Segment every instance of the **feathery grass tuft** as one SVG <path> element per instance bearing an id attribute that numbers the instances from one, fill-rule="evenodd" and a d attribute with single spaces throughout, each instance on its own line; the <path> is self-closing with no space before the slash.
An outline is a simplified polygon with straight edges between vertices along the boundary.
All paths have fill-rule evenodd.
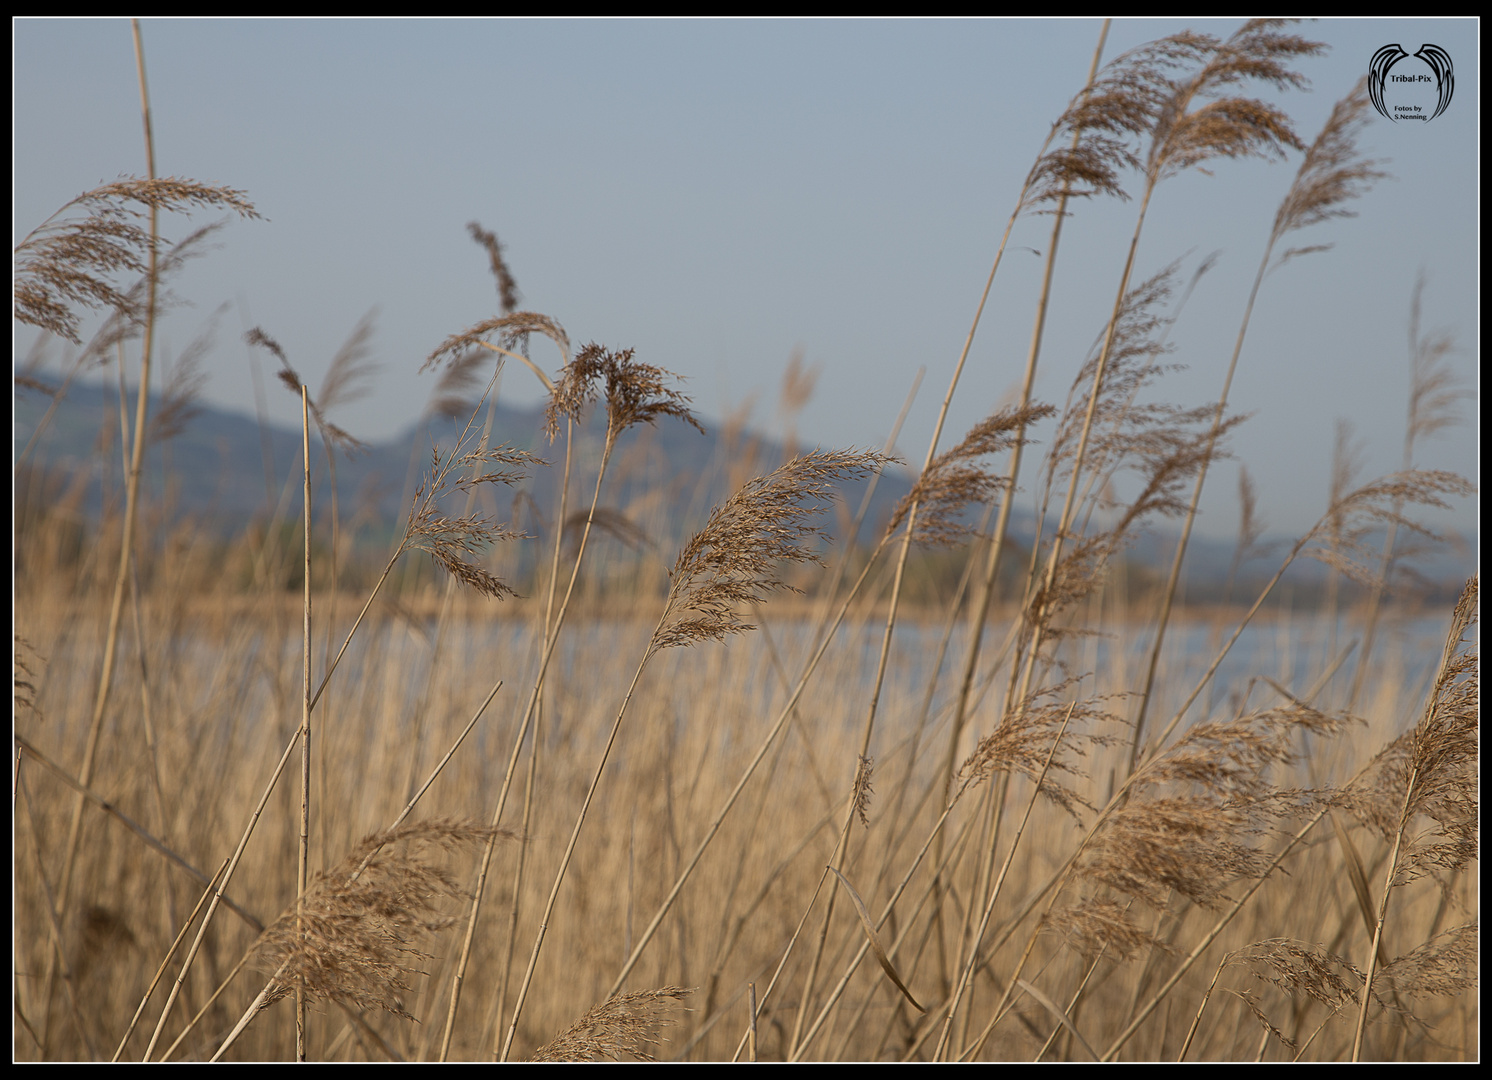
<path id="1" fill-rule="evenodd" d="M 1407 836 L 1392 885 L 1403 885 L 1427 873 L 1451 874 L 1461 870 L 1477 855 L 1479 807 L 1479 653 L 1466 637 L 1475 619 L 1479 598 L 1478 579 L 1469 580 L 1454 611 L 1440 668 L 1418 725 L 1391 743 L 1380 756 L 1377 767 L 1341 794 L 1338 802 L 1365 825 L 1391 843 L 1417 819 L 1426 826 Z"/>
<path id="2" fill-rule="evenodd" d="M 257 961 L 272 972 L 269 1001 L 292 993 L 301 985 L 310 999 L 332 1001 L 363 1009 L 377 1008 L 413 1020 L 404 1003 L 427 956 L 414 946 L 421 938 L 447 928 L 454 921 L 442 908 L 441 901 L 464 895 L 454 876 L 431 860 L 436 851 L 447 852 L 487 840 L 493 831 L 466 822 L 445 819 L 404 826 L 365 838 L 339 865 L 316 876 L 297 910 L 294 904 L 266 930 L 257 948 Z"/>
<path id="3" fill-rule="evenodd" d="M 584 347 L 566 367 L 552 394 L 546 415 L 546 431 L 551 441 L 556 437 L 560 419 L 567 417 L 578 422 L 585 407 L 598 399 L 598 383 L 603 383 L 608 417 L 608 440 L 637 423 L 654 423 L 659 416 L 673 416 L 705 433 L 688 408 L 690 399 L 666 384 L 677 375 L 663 369 L 636 361 L 633 348 L 614 352 L 592 342 Z"/>
<path id="4" fill-rule="evenodd" d="M 570 341 L 562 326 L 550 317 L 534 312 L 516 312 L 482 321 L 462 332 L 451 336 L 433 351 L 420 368 L 421 372 L 443 365 L 463 356 L 471 349 L 477 347 L 493 348 L 487 338 L 496 335 L 502 345 L 498 351 L 506 352 L 515 348 L 530 333 L 539 333 L 553 341 L 567 359 L 570 351 Z"/>
<path id="5" fill-rule="evenodd" d="M 514 589 L 471 560 L 491 544 L 521 538 L 524 534 L 500 525 L 481 515 L 449 517 L 439 511 L 440 498 L 451 488 L 469 491 L 474 485 L 490 483 L 510 485 L 524 478 L 526 468 L 539 461 L 527 452 L 508 447 L 464 452 L 460 444 L 445 456 L 433 449 L 431 468 L 416 491 L 408 520 L 405 547 L 424 551 L 459 582 L 482 595 L 496 599 L 518 595 Z M 453 483 L 451 477 L 454 469 L 471 470 Z M 493 465 L 514 467 L 492 469 Z"/>
<path id="6" fill-rule="evenodd" d="M 1387 174 L 1378 168 L 1380 162 L 1362 157 L 1357 148 L 1358 137 L 1371 116 L 1366 78 L 1346 97 L 1337 102 L 1321 132 L 1307 149 L 1295 180 L 1277 211 L 1272 236 L 1272 242 L 1287 234 L 1328 220 L 1355 216 L 1355 212 L 1343 205 L 1356 199 Z M 1307 251 L 1325 250 L 1321 246 L 1290 250 L 1280 255 L 1280 263 Z"/>
<path id="7" fill-rule="evenodd" d="M 1026 427 L 1054 413 L 1054 406 L 1038 405 L 1003 409 L 975 426 L 962 442 L 934 459 L 895 508 L 885 531 L 888 536 L 898 528 L 916 506 L 914 541 L 925 545 L 948 546 L 960 541 L 973 530 L 963 517 L 968 510 L 991 501 L 997 493 L 1009 487 L 1009 481 L 973 464 L 980 458 L 1005 452 L 1018 444 Z"/>
<path id="8" fill-rule="evenodd" d="M 1102 822 L 1077 863 L 1078 876 L 1143 902 L 1157 911 L 1164 910 L 1173 892 L 1206 909 L 1219 909 L 1230 901 L 1226 889 L 1237 880 L 1256 880 L 1272 871 L 1275 861 L 1255 840 L 1275 821 L 1314 808 L 1321 801 L 1310 793 L 1278 789 L 1271 771 L 1296 761 L 1301 735 L 1328 736 L 1344 729 L 1349 719 L 1296 704 L 1253 713 L 1234 721 L 1208 721 L 1195 725 L 1177 743 L 1142 766 L 1131 778 L 1127 799 Z M 1061 918 L 1081 924 L 1085 907 L 1081 902 L 1076 913 Z"/>
<path id="9" fill-rule="evenodd" d="M 684 545 L 670 574 L 671 586 L 665 613 L 650 643 L 650 651 L 723 638 L 755 629 L 738 615 L 740 604 L 761 604 L 773 590 L 796 591 L 776 576 L 779 562 L 821 562 L 808 543 L 824 534 L 808 521 L 823 512 L 833 494 L 832 482 L 861 477 L 883 466 L 888 459 L 876 453 L 848 451 L 815 451 L 788 462 L 771 473 L 751 481 L 713 512 L 705 527 Z"/>
<path id="10" fill-rule="evenodd" d="M 472 221 L 467 224 L 467 228 L 473 239 L 485 249 L 489 258 L 490 269 L 496 281 L 503 315 L 508 317 L 516 310 L 520 297 L 516 282 L 502 254 L 503 247 L 494 232 L 484 229 L 477 221 Z"/>
<path id="11" fill-rule="evenodd" d="M 141 298 L 132 291 L 122 291 L 111 279 L 120 274 L 142 275 L 147 272 L 150 255 L 161 243 L 137 222 L 151 209 L 190 214 L 192 210 L 224 208 L 250 219 L 261 218 L 242 191 L 187 179 L 127 177 L 84 193 L 65 205 L 14 248 L 14 318 L 81 345 L 79 309 L 94 310 L 108 308 L 134 322 L 143 317 Z"/>
<path id="12" fill-rule="evenodd" d="M 245 333 L 244 340 L 250 345 L 264 348 L 277 358 L 281 365 L 276 377 L 287 389 L 299 398 L 303 383 L 299 374 L 290 364 L 286 353 L 282 346 L 258 327 L 254 327 Z M 308 393 L 308 402 L 311 413 L 325 442 L 341 447 L 345 453 L 354 453 L 366 450 L 366 446 L 343 429 L 327 420 L 322 407 L 315 399 L 310 398 Z M 345 376 L 333 381 L 328 373 L 334 392 L 342 392 L 345 401 Z"/>
<path id="13" fill-rule="evenodd" d="M 646 1061 L 655 1060 L 649 1048 L 660 1043 L 659 1029 L 677 1023 L 677 1019 L 669 1015 L 694 989 L 666 985 L 656 989 L 617 995 L 587 1011 L 575 1024 L 535 1052 L 532 1060 L 536 1062 L 589 1062 L 600 1058 L 623 1059 L 623 1055 Z"/>
<path id="14" fill-rule="evenodd" d="M 859 756 L 853 786 L 852 803 L 855 815 L 866 829 L 870 828 L 869 813 L 870 799 L 873 792 L 872 782 L 874 766 L 874 761 L 871 757 Z"/>

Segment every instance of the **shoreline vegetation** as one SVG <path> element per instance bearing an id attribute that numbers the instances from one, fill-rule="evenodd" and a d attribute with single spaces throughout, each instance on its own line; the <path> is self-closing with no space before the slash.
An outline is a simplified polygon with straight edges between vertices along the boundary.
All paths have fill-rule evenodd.
<path id="1" fill-rule="evenodd" d="M 500 618 L 495 617 L 488 602 L 460 595 L 448 599 L 440 588 L 421 588 L 388 599 L 387 618 L 428 620 L 455 619 L 472 625 L 541 622 L 545 611 L 543 596 L 519 596 L 508 601 Z M 276 598 L 252 595 L 189 595 L 179 600 L 175 611 L 187 619 L 210 620 L 224 615 L 257 617 L 292 628 L 301 613 L 303 599 L 288 593 Z M 589 619 L 639 620 L 656 616 L 658 598 L 584 597 L 572 603 L 572 611 Z M 1277 625 L 1299 620 L 1325 619 L 1329 614 L 1319 597 L 1284 596 L 1277 603 L 1264 605 L 1251 617 L 1250 625 Z M 1438 618 L 1457 595 L 1439 586 L 1429 595 L 1407 596 L 1382 605 L 1383 616 L 1402 621 Z M 1249 613 L 1250 605 L 1242 601 L 1229 603 L 1196 603 L 1178 606 L 1172 618 L 1194 624 L 1224 623 L 1233 627 Z M 93 597 L 51 595 L 41 599 L 55 615 L 69 619 L 96 618 L 107 615 L 107 604 Z M 947 620 L 948 606 L 934 598 L 901 602 L 897 620 L 939 626 Z M 773 603 L 772 623 L 811 622 L 819 613 L 822 603 L 809 596 L 789 598 Z M 1131 598 L 1130 607 L 1109 606 L 1103 616 L 1110 625 L 1145 629 L 1153 624 L 1153 611 Z M 996 602 L 986 614 L 985 626 L 1004 629 L 1020 618 L 1021 608 L 1012 602 Z M 313 590 L 313 605 L 328 604 L 340 609 L 354 606 L 367 596 L 346 588 L 334 594 Z M 884 624 L 890 606 L 885 598 L 854 608 L 854 619 Z M 1342 625 L 1350 625 L 1355 617 L 1349 609 L 1336 614 Z"/>
<path id="2" fill-rule="evenodd" d="M 314 393 L 270 327 L 245 336 L 301 405 L 300 456 L 289 478 L 266 471 L 259 522 L 224 542 L 141 484 L 147 461 L 170 479 L 203 464 L 170 454 L 194 382 L 136 396 L 76 475 L 31 485 L 16 511 L 13 812 L 14 1058 L 19 1061 L 674 1061 L 1476 1061 L 1479 1048 L 1479 578 L 1440 593 L 1412 576 L 1418 545 L 1438 542 L 1420 515 L 1476 495 L 1462 476 L 1414 468 L 1415 444 L 1458 420 L 1449 339 L 1421 331 L 1414 295 L 1402 469 L 1364 479 L 1341 432 L 1332 490 L 1314 527 L 1268 552 L 1245 470 L 1235 562 L 1214 590 L 1182 573 L 1202 490 L 1238 423 L 1226 400 L 1254 305 L 1219 340 L 1233 352 L 1214 402 L 1168 401 L 1165 360 L 1189 269 L 1143 251 L 1144 219 L 1172 176 L 1252 157 L 1288 162 L 1253 293 L 1283 261 L 1329 258 L 1322 239 L 1384 173 L 1355 143 L 1371 111 L 1365 85 L 1343 97 L 1320 133 L 1297 132 L 1285 107 L 1319 45 L 1287 23 L 1262 19 L 1225 38 L 1183 32 L 1093 66 L 1037 155 L 1009 219 L 1043 213 L 1052 230 L 1021 396 L 964 434 L 937 428 L 905 491 L 879 516 L 844 497 L 888 468 L 886 452 L 824 449 L 738 463 L 692 521 L 669 520 L 671 502 L 629 473 L 625 433 L 698 422 L 676 376 L 621 344 L 573 343 L 555 316 L 523 311 L 497 235 L 472 222 L 497 287 L 494 313 L 430 347 L 437 410 L 456 421 L 450 437 L 412 463 L 400 521 L 369 523 L 336 475 L 361 444 L 334 417 L 367 372 L 369 325 L 358 327 Z M 206 210 L 259 219 L 246 192 L 156 174 L 142 35 L 134 25 L 148 169 L 71 201 L 15 247 L 15 318 L 78 348 L 62 381 L 19 369 L 16 387 L 51 399 L 41 429 L 89 362 L 149 389 L 161 289 L 200 252 L 212 226 L 166 240 L 162 227 Z M 1135 219 L 1111 292 L 1092 299 L 1098 341 L 1060 404 L 1030 397 L 1061 233 L 1100 208 Z M 502 367 L 546 387 L 543 431 L 522 447 L 493 439 L 493 390 Z M 1017 489 L 1038 495 L 1034 542 L 1017 540 L 1010 509 Z M 120 478 L 95 524 L 77 511 L 93 475 Z M 1135 537 L 1163 526 L 1169 553 L 1156 567 L 1130 561 Z M 794 363 L 781 405 L 790 420 L 813 386 Z M 943 397 L 945 417 L 980 323 L 977 311 Z M 545 511 L 528 491 L 539 455 L 552 464 Z M 1302 585 L 1285 574 L 1308 558 L 1328 568 Z M 376 528 L 390 539 L 374 558 L 356 537 Z M 16 478 L 29 477 L 33 440 L 17 450 Z M 984 290 L 999 286 L 1003 239 Z"/>

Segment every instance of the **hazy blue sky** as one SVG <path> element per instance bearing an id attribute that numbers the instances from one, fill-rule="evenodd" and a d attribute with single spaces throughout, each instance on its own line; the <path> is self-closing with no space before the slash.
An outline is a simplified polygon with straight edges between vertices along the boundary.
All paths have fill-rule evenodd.
<path id="1" fill-rule="evenodd" d="M 280 341 L 313 388 L 351 327 L 375 305 L 380 376 L 373 395 L 334 417 L 363 440 L 383 440 L 417 419 L 434 381 L 415 372 L 444 337 L 498 312 L 485 257 L 464 231 L 473 218 L 500 235 L 527 308 L 553 316 L 578 344 L 594 340 L 682 374 L 706 422 L 752 399 L 756 426 L 779 432 L 778 384 L 795 348 L 819 371 L 816 394 L 797 423 L 801 440 L 829 446 L 880 446 L 920 366 L 928 370 L 899 447 L 919 464 L 1012 203 L 1049 127 L 1084 82 L 1100 21 L 332 21 L 150 20 L 142 24 L 160 172 L 243 188 L 268 220 L 230 224 L 217 251 L 189 266 L 175 288 L 194 305 L 169 317 L 163 346 L 180 351 L 224 302 L 206 397 L 249 413 L 255 397 L 242 330 L 258 324 Z M 1354 205 L 1360 216 L 1318 226 L 1293 240 L 1335 247 L 1288 263 L 1265 282 L 1233 391 L 1233 405 L 1254 414 L 1232 444 L 1257 481 L 1263 512 L 1276 534 L 1307 528 L 1324 509 L 1336 419 L 1354 423 L 1368 476 L 1399 467 L 1409 378 L 1407 319 L 1416 276 L 1425 273 L 1424 327 L 1456 336 L 1466 422 L 1419 449 L 1416 464 L 1477 474 L 1479 24 L 1474 20 L 1317 21 L 1300 29 L 1331 49 L 1300 64 L 1311 90 L 1279 96 L 1308 142 L 1381 45 L 1441 45 L 1455 64 L 1450 108 L 1430 124 L 1372 122 L 1362 144 L 1394 176 Z M 13 21 L 15 240 L 83 190 L 145 169 L 128 20 Z M 1299 163 L 1229 162 L 1164 183 L 1153 199 L 1136 273 L 1221 252 L 1171 333 L 1181 371 L 1159 385 L 1161 399 L 1197 405 L 1216 396 L 1275 210 Z M 1112 303 L 1137 206 L 1112 200 L 1077 205 L 1064 234 L 1038 396 L 1059 405 Z M 950 416 L 946 445 L 1014 390 L 1024 363 L 1049 218 L 1019 222 Z M 1116 21 L 1103 60 L 1186 27 L 1226 36 L 1237 22 Z M 1225 538 L 1236 529 L 1236 462 L 1214 471 L 1199 530 Z M 525 404 L 541 396 L 533 375 L 513 365 L 501 392 Z M 272 386 L 272 412 L 290 422 L 295 403 Z M 535 337 L 534 358 L 553 371 L 559 356 Z M 1476 507 L 1468 502 L 1452 524 L 1474 529 Z M 167 237 L 182 236 L 189 223 L 168 219 Z"/>

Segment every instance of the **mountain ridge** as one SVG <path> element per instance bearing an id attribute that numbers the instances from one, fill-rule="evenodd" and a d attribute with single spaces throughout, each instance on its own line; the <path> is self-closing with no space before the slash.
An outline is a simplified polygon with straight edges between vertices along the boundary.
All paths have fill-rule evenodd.
<path id="1" fill-rule="evenodd" d="M 299 504 L 301 432 L 215 406 L 195 402 L 173 437 L 152 443 L 144 472 L 148 496 L 161 499 L 169 489 L 176 506 L 227 536 L 274 512 L 296 516 Z M 672 535 L 653 536 L 655 545 L 676 545 L 703 524 L 710 510 L 746 479 L 769 471 L 787 458 L 783 442 L 739 426 L 706 424 L 707 434 L 666 415 L 655 425 L 639 425 L 618 440 L 603 505 L 617 509 L 648 508 Z M 95 520 L 105 499 L 123 497 L 117 449 L 106 458 L 96 451 L 105 439 L 119 445 L 118 390 L 107 383 L 73 381 L 16 479 L 17 512 L 47 484 L 36 485 L 31 477 L 38 468 L 52 486 L 87 472 L 83 514 Z M 433 447 L 453 448 L 463 425 L 440 416 L 415 422 L 393 438 L 367 444 L 360 453 L 335 452 L 337 487 L 343 520 L 356 513 L 373 513 L 380 525 L 372 534 L 386 538 L 403 519 Z M 544 460 L 512 495 L 512 519 L 548 527 L 564 441 L 549 445 L 543 436 L 544 409 L 511 407 L 499 401 L 492 409 L 492 443 L 526 451 Z M 595 409 L 578 434 L 569 505 L 574 509 L 578 492 L 592 492 L 604 429 L 604 409 Z M 1188 548 L 1187 578 L 1220 581 L 1231 567 L 1235 544 L 1193 536 Z M 859 540 L 873 536 L 911 485 L 909 472 L 902 465 L 886 470 L 875 490 Z M 1152 568 L 1168 567 L 1178 532 L 1169 521 L 1139 537 L 1125 549 L 1125 559 Z M 18 385 L 14 406 L 15 453 L 18 460 L 49 405 L 45 393 Z M 1419 571 L 1432 581 L 1464 580 L 1474 566 L 1475 537 L 1462 539 L 1470 554 L 1448 550 L 1425 561 Z M 326 453 L 313 429 L 314 512 L 324 514 L 331 505 Z M 1018 504 L 1012 515 L 1012 538 L 1027 549 L 1034 531 L 1034 514 Z M 838 486 L 850 513 L 860 506 L 867 484 L 862 479 Z M 1326 569 L 1304 562 L 1290 572 L 1295 580 L 1321 580 Z M 1252 581 L 1266 560 L 1253 559 L 1244 577 Z M 160 416 L 162 395 L 151 394 L 150 416 Z M 1265 551 L 1279 551 L 1291 538 L 1263 544 Z M 487 509 L 501 519 L 507 511 L 499 501 Z M 488 417 L 483 408 L 473 427 L 479 432 Z"/>

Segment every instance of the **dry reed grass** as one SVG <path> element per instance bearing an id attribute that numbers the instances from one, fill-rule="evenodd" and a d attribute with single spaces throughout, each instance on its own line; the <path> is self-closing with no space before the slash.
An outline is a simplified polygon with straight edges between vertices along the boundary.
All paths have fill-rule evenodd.
<path id="1" fill-rule="evenodd" d="M 1111 575 L 1121 550 L 1149 520 L 1192 517 L 1208 465 L 1226 453 L 1228 388 L 1200 407 L 1160 401 L 1178 268 L 1130 282 L 1145 209 L 1163 179 L 1222 159 L 1306 153 L 1265 248 L 1297 230 L 1349 215 L 1346 204 L 1381 174 L 1355 151 L 1363 94 L 1349 95 L 1308 149 L 1283 111 L 1246 90 L 1300 86 L 1294 63 L 1319 47 L 1263 20 L 1226 39 L 1178 34 L 1113 61 L 1059 118 L 1017 201 L 1016 215 L 1123 188 L 1138 170 L 1143 204 L 1112 308 L 1048 441 L 1041 528 L 1001 648 L 980 650 L 1023 445 L 1053 411 L 1026 396 L 940 453 L 941 420 L 921 471 L 854 576 L 839 570 L 809 616 L 764 606 L 825 557 L 820 519 L 842 483 L 886 466 L 882 454 L 816 450 L 743 476 L 651 586 L 640 570 L 674 530 L 661 500 L 603 505 L 618 435 L 636 425 L 698 424 L 672 373 L 596 343 L 576 352 L 554 318 L 523 311 L 497 235 L 471 223 L 494 276 L 501 313 L 445 340 L 426 364 L 442 369 L 433 409 L 471 417 L 454 447 L 435 449 L 393 553 L 334 657 L 329 634 L 317 692 L 299 655 L 310 614 L 262 593 L 192 605 L 193 558 L 157 555 L 123 623 L 124 572 L 109 622 L 72 594 L 107 591 L 109 563 L 128 569 L 132 512 L 106 519 L 67 565 L 55 554 L 65 493 L 37 483 L 52 512 L 19 534 L 16 657 L 15 1057 L 44 1060 L 142 1052 L 137 1014 L 158 1028 L 145 1057 L 281 1059 L 422 1060 L 459 1058 L 764 1060 L 1473 1059 L 1479 1054 L 1476 998 L 1479 686 L 1476 579 L 1460 595 L 1433 675 L 1415 673 L 1406 647 L 1383 650 L 1342 688 L 1337 630 L 1286 618 L 1281 664 L 1213 692 L 1218 670 L 1273 586 L 1203 655 L 1162 639 L 1166 616 L 1120 602 Z M 251 217 L 240 192 L 173 181 L 124 181 L 81 198 L 17 248 L 17 312 L 77 342 L 77 312 L 102 305 L 147 336 L 157 305 L 111 276 L 175 268 L 140 211 L 221 205 Z M 1434 539 L 1412 512 L 1471 494 L 1463 478 L 1407 468 L 1413 444 L 1451 421 L 1447 339 L 1422 332 L 1415 314 L 1405 470 L 1363 485 L 1343 454 L 1325 515 L 1282 559 L 1312 556 L 1369 585 L 1365 654 L 1406 533 Z M 495 609 L 456 604 L 457 588 L 486 600 L 514 594 L 492 545 L 519 539 L 475 503 L 494 486 L 522 484 L 535 458 L 478 434 L 480 357 L 518 358 L 551 390 L 546 435 L 564 439 L 564 476 L 538 599 Z M 962 542 L 978 507 L 1001 511 L 973 627 L 949 599 L 941 627 L 896 621 L 913 546 Z M 355 329 L 308 410 L 330 445 L 353 441 L 323 415 L 364 384 L 370 320 Z M 600 531 L 635 585 L 626 603 L 571 605 Z M 566 505 L 579 422 L 604 406 L 607 430 L 588 510 Z M 275 781 L 318 704 L 314 740 L 325 773 L 296 796 Z M 449 575 L 444 599 L 402 589 L 395 564 L 423 550 Z M 550 379 L 527 354 L 532 333 L 559 347 L 564 367 Z M 1148 657 L 1101 644 L 1139 624 L 1155 631 Z M 796 357 L 783 390 L 784 410 L 800 408 L 813 383 Z M 1251 488 L 1244 482 L 1240 556 L 1260 538 Z M 179 395 L 155 431 L 166 439 L 193 395 L 185 363 Z M 322 869 L 305 882 L 294 855 L 308 825 Z M 254 331 L 298 394 L 304 385 L 276 341 Z M 152 994 L 157 968 L 183 998 L 175 1014 Z M 966 658 L 961 687 L 942 682 L 944 651 Z M 137 659 L 109 675 L 124 624 Z M 235 976 L 249 955 L 269 977 L 262 990 Z M 310 1013 L 263 1007 L 297 991 Z M 525 696 L 499 696 L 496 678 L 528 688 Z M 271 582 L 262 538 L 256 580 Z"/>
<path id="2" fill-rule="evenodd" d="M 619 995 L 591 1008 L 575 1024 L 535 1051 L 531 1060 L 538 1062 L 588 1062 L 604 1057 L 622 1061 L 622 1055 L 646 1061 L 656 1060 L 648 1049 L 661 1043 L 660 1028 L 678 1022 L 668 1014 L 693 990 L 677 987 L 661 987 L 656 989 Z"/>
<path id="3" fill-rule="evenodd" d="M 380 1009 L 413 1021 L 403 1001 L 415 992 L 414 981 L 426 974 L 423 965 L 433 958 L 415 948 L 421 937 L 436 934 L 452 925 L 456 918 L 439 904 L 443 898 L 458 899 L 464 894 L 455 876 L 429 859 L 429 848 L 448 850 L 487 840 L 491 831 L 466 822 L 433 820 L 366 837 L 336 866 L 317 874 L 304 896 L 299 911 L 294 906 L 267 928 L 256 948 L 256 963 L 271 975 L 265 1005 L 302 987 L 315 999 L 332 1001 L 359 1009 Z"/>

